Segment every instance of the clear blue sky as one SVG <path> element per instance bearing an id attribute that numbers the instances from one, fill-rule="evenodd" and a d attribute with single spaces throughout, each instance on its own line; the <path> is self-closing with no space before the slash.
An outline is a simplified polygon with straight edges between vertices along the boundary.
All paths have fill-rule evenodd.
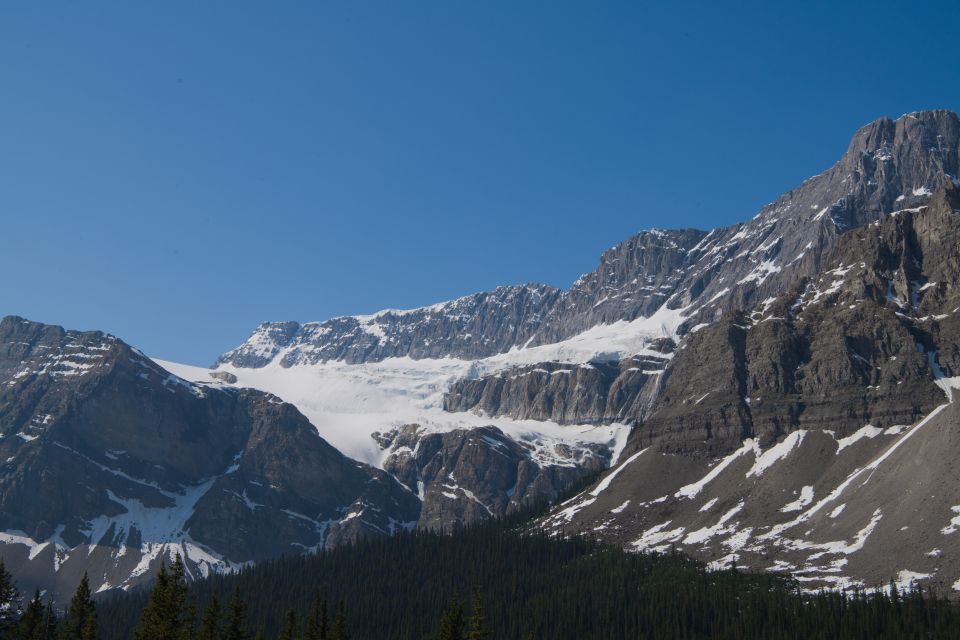
<path id="1" fill-rule="evenodd" d="M 599 252 L 645 227 L 715 227 L 748 218 L 763 204 L 836 161 L 856 128 L 877 117 L 928 108 L 960 108 L 957 2 L 728 3 L 397 1 L 380 2 L 42 2 L 4 3 L 0 15 L 0 312 L 73 327 L 109 330 L 154 356 L 207 365 L 263 320 L 313 320 L 392 307 L 413 307 L 509 283 L 539 281 L 565 287 L 596 264 Z"/>

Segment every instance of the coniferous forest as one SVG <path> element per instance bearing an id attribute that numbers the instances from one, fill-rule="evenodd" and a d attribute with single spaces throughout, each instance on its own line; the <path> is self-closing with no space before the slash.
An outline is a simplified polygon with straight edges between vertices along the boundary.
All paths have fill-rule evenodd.
<path id="1" fill-rule="evenodd" d="M 446 535 L 421 531 L 370 540 L 316 555 L 280 559 L 188 585 L 180 559 L 161 569 L 151 590 L 122 594 L 93 603 L 83 583 L 66 611 L 55 612 L 36 595 L 26 606 L 5 607 L 0 637 L 29 639 L 244 640 L 263 638 L 290 640 L 347 640 L 611 639 L 728 638 L 805 639 L 960 638 L 960 608 L 929 591 L 801 594 L 795 581 L 779 576 L 731 570 L 708 572 L 704 565 L 679 554 L 647 555 L 630 553 L 581 538 L 560 539 L 522 533 L 522 523 L 516 518 L 490 522 Z M 6 602 L 17 602 L 5 571 L 1 580 Z"/>

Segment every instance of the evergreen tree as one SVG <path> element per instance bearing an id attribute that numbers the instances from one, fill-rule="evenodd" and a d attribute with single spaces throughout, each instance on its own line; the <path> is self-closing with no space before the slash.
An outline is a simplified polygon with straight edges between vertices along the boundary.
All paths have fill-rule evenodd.
<path id="1" fill-rule="evenodd" d="M 62 627 L 61 640 L 89 640 L 97 637 L 97 627 L 96 610 L 90 589 L 88 577 L 85 572 L 69 604 Z"/>
<path id="2" fill-rule="evenodd" d="M 140 623 L 135 634 L 135 640 L 158 640 L 164 637 L 164 628 L 165 602 L 169 589 L 170 577 L 166 568 L 165 562 L 161 562 L 148 603 L 143 612 Z"/>
<path id="3" fill-rule="evenodd" d="M 41 599 L 40 592 L 37 588 L 33 597 L 28 604 L 21 618 L 19 626 L 19 635 L 22 640 L 34 640 L 35 638 L 39 640 L 43 638 L 44 620 L 46 609 Z"/>
<path id="4" fill-rule="evenodd" d="M 246 614 L 245 610 L 245 606 L 241 598 L 239 587 L 236 587 L 228 607 L 225 628 L 222 636 L 223 640 L 246 640 L 248 636 L 245 627 L 246 623 L 245 618 Z"/>
<path id="5" fill-rule="evenodd" d="M 54 640 L 57 635 L 57 630 L 59 622 L 56 611 L 52 602 L 48 602 L 44 609 L 43 623 L 41 628 L 35 631 L 34 635 L 31 640 Z"/>
<path id="6" fill-rule="evenodd" d="M 464 640 L 464 613 L 457 594 L 454 592 L 447 607 L 441 619 L 438 631 L 436 635 L 436 640 Z"/>
<path id="7" fill-rule="evenodd" d="M 487 627 L 484 607 L 481 593 L 478 588 L 473 591 L 473 611 L 468 625 L 467 640 L 485 640 L 490 636 L 490 632 Z"/>
<path id="8" fill-rule="evenodd" d="M 307 620 L 304 631 L 304 640 L 329 640 L 328 634 L 327 604 L 325 599 L 317 595 L 314 606 Z"/>
<path id="9" fill-rule="evenodd" d="M 198 610 L 196 598 L 192 596 L 189 600 L 184 614 L 183 623 L 180 636 L 181 640 L 196 640 Z"/>
<path id="10" fill-rule="evenodd" d="M 279 640 L 298 640 L 298 625 L 296 617 L 296 613 L 293 609 L 289 609 L 286 617 L 286 621 L 279 637 Z"/>
<path id="11" fill-rule="evenodd" d="M 345 602 L 340 600 L 332 627 L 330 631 L 330 640 L 350 640 L 350 636 L 346 619 L 345 608 Z"/>
<path id="12" fill-rule="evenodd" d="M 13 577 L 6 569 L 4 563 L 0 559 L 0 638 L 12 637 L 20 616 L 22 607 L 21 599 L 14 583 Z"/>
<path id="13" fill-rule="evenodd" d="M 168 573 L 164 562 L 161 563 L 148 603 L 144 610 L 140 624 L 135 635 L 136 640 L 189 640 L 192 636 L 194 622 L 190 615 L 190 611 L 186 604 L 187 593 L 185 579 L 185 568 L 181 557 L 178 553 Z"/>
<path id="14" fill-rule="evenodd" d="M 92 609 L 83 624 L 81 631 L 81 636 L 82 640 L 98 640 L 96 610 Z"/>
<path id="15" fill-rule="evenodd" d="M 318 633 L 318 640 L 330 640 L 330 634 L 327 602 L 324 598 L 320 604 L 320 617 Z"/>
<path id="16" fill-rule="evenodd" d="M 195 614 L 195 610 L 187 606 L 187 591 L 185 577 L 185 566 L 178 552 L 168 574 L 164 563 L 162 563 L 153 589 L 142 619 L 140 628 L 136 637 L 141 640 L 189 640 L 192 636 Z"/>
<path id="17" fill-rule="evenodd" d="M 191 640 L 195 621 L 195 609 L 191 609 L 188 603 L 188 597 L 186 581 L 186 569 L 181 555 L 177 553 L 171 566 L 166 605 L 168 629 L 173 634 L 169 637 L 179 640 Z"/>
<path id="18" fill-rule="evenodd" d="M 218 599 L 215 592 L 204 611 L 198 634 L 198 640 L 220 640 L 221 636 L 221 613 Z"/>

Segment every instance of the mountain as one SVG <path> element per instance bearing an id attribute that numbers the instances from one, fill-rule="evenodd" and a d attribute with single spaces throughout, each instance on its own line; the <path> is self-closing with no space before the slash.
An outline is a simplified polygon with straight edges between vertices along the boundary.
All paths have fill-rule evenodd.
<path id="1" fill-rule="evenodd" d="M 348 459 L 324 441 L 296 408 L 260 391 L 190 383 L 173 375 L 115 337 L 98 332 L 77 332 L 9 316 L 0 321 L 0 480 L 0 536 L 4 561 L 25 588 L 41 587 L 58 600 L 69 596 L 84 570 L 97 591 L 134 586 L 150 579 L 161 559 L 180 552 L 193 576 L 279 555 L 296 553 L 372 533 L 387 532 L 416 522 L 420 502 L 388 474 Z"/>
<path id="2" fill-rule="evenodd" d="M 954 488 L 960 481 L 956 460 L 960 411 L 953 395 L 960 383 L 960 189 L 948 180 L 926 205 L 899 211 L 842 235 L 826 256 L 824 274 L 798 281 L 790 290 L 751 312 L 732 314 L 690 336 L 662 376 L 665 381 L 654 412 L 632 431 L 622 463 L 598 483 L 540 523 L 552 531 L 583 531 L 640 551 L 676 548 L 721 566 L 792 572 L 808 588 L 881 585 L 894 578 L 902 587 L 914 582 L 960 590 L 960 509 Z"/>
<path id="3" fill-rule="evenodd" d="M 707 232 L 692 229 L 643 231 L 603 253 L 596 269 L 582 276 L 566 292 L 538 284 L 504 287 L 427 307 L 406 311 L 387 310 L 370 316 L 341 317 L 319 323 L 274 322 L 260 325 L 243 345 L 221 357 L 218 363 L 250 368 L 264 366 L 280 355 L 283 366 L 334 360 L 357 363 L 407 356 L 417 359 L 450 357 L 472 359 L 488 357 L 526 346 L 551 344 L 574 337 L 598 325 L 648 318 L 663 310 L 681 311 L 688 326 L 715 319 L 721 312 L 750 307 L 786 288 L 797 276 L 819 273 L 823 255 L 841 233 L 877 220 L 894 210 L 914 207 L 925 202 L 943 181 L 957 181 L 960 169 L 960 119 L 950 110 L 909 113 L 895 120 L 884 117 L 856 131 L 845 154 L 836 164 L 762 208 L 750 221 Z"/>
<path id="4" fill-rule="evenodd" d="M 618 463 L 607 477 L 542 523 L 546 527 L 601 536 L 631 548 L 662 548 L 669 543 L 712 561 L 748 563 L 744 530 L 776 527 L 845 480 L 905 437 L 917 444 L 910 426 L 934 424 L 950 415 L 942 390 L 954 370 L 940 361 L 958 350 L 949 323 L 957 274 L 936 265 L 957 263 L 956 243 L 936 243 L 952 226 L 960 151 L 960 118 L 942 109 L 877 120 L 857 131 L 839 162 L 770 203 L 748 221 L 716 230 L 646 230 L 603 253 L 599 266 L 564 291 L 549 290 L 534 313 L 518 314 L 514 305 L 503 320 L 486 318 L 484 327 L 514 327 L 522 316 L 524 330 L 488 335 L 470 353 L 449 346 L 466 329 L 443 324 L 442 316 L 456 315 L 465 323 L 478 323 L 472 315 L 449 312 L 452 308 L 476 309 L 484 294 L 419 310 L 337 320 L 345 326 L 362 325 L 367 355 L 336 356 L 335 351 L 358 340 L 326 322 L 322 331 L 295 331 L 283 340 L 264 340 L 262 326 L 245 345 L 221 358 L 216 370 L 289 399 L 322 424 L 331 407 L 319 381 L 358 379 L 337 389 L 384 416 L 398 398 L 369 399 L 369 384 L 392 384 L 400 361 L 426 385 L 397 394 L 418 401 L 401 403 L 406 423 L 430 422 L 435 433 L 468 433 L 485 425 L 552 424 L 571 431 L 603 425 L 630 425 L 629 443 L 609 457 Z M 709 507 L 669 496 L 701 481 L 704 485 L 780 455 L 797 461 L 804 485 L 758 472 L 729 481 Z M 960 569 L 924 567 L 915 571 L 899 559 L 877 553 L 883 577 L 855 564 L 818 573 L 838 583 L 879 584 L 899 575 L 960 579 Z M 831 520 L 856 530 L 834 529 L 838 538 L 800 542 L 819 553 L 839 539 L 853 540 L 867 525 L 853 508 Z M 771 560 L 754 568 L 778 567 L 812 578 L 777 539 L 753 553 Z M 946 525 L 929 513 L 929 526 L 908 525 L 931 537 Z M 891 473 L 887 489 L 898 496 L 908 480 Z M 783 453 L 802 439 L 817 454 Z M 237 360 L 235 353 L 268 353 L 255 363 Z M 756 494 L 738 496 L 756 477 Z M 517 288 L 501 288 L 487 296 L 497 299 Z M 410 316 L 418 322 L 399 325 L 396 319 Z M 522 444 L 514 429 L 502 431 Z M 845 455 L 826 456 L 831 447 Z"/>
<path id="5" fill-rule="evenodd" d="M 267 322 L 209 369 L 147 358 L 111 335 L 68 331 L 11 317 L 0 324 L 0 474 L 0 552 L 20 580 L 65 594 L 84 566 L 102 590 L 139 584 L 161 557 L 180 549 L 194 574 L 234 568 L 250 562 L 408 528 L 441 529 L 520 511 L 533 501 L 551 500 L 592 474 L 611 467 L 602 479 L 538 523 L 549 531 L 586 533 L 634 549 L 665 549 L 673 545 L 713 563 L 792 572 L 814 587 L 960 578 L 950 550 L 960 506 L 951 505 L 953 379 L 960 374 L 957 225 L 960 118 L 948 111 L 926 111 L 874 122 L 857 132 L 839 162 L 769 204 L 747 222 L 713 230 L 644 230 L 602 254 L 597 268 L 563 291 L 539 283 L 505 287 L 424 308 L 310 322 Z"/>
<path id="6" fill-rule="evenodd" d="M 99 332 L 77 332 L 9 316 L 0 321 L 0 460 L 0 554 L 25 591 L 38 587 L 62 603 L 86 571 L 96 592 L 133 588 L 151 579 L 160 563 L 181 554 L 192 577 L 238 568 L 253 562 L 330 547 L 414 527 L 448 529 L 457 524 L 514 512 L 542 499 L 551 499 L 576 481 L 611 464 L 616 429 L 600 428 L 594 436 L 572 442 L 562 434 L 512 439 L 495 426 L 438 432 L 428 426 L 408 424 L 365 438 L 383 453 L 377 467 L 351 459 L 329 444 L 296 407 L 271 394 L 235 384 L 231 374 L 206 371 L 206 382 L 181 378 L 116 337 Z"/>

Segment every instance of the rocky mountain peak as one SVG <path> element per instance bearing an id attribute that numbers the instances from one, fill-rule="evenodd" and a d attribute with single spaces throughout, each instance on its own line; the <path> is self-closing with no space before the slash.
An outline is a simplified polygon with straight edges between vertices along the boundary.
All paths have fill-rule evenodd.
<path id="1" fill-rule="evenodd" d="M 259 327 L 245 344 L 224 355 L 219 362 L 241 367 L 262 367 L 283 352 L 282 366 L 336 360 L 358 363 L 405 355 L 414 358 L 482 358 L 520 347 L 550 344 L 570 338 L 598 325 L 650 317 L 662 310 L 684 311 L 679 333 L 738 309 L 748 309 L 779 294 L 798 278 L 818 273 L 826 250 L 845 232 L 872 222 L 892 212 L 922 206 L 945 181 L 960 184 L 960 120 L 953 111 L 930 110 L 876 120 L 854 133 L 846 153 L 830 168 L 779 197 L 747 221 L 708 232 L 694 229 L 651 230 L 640 232 L 602 253 L 597 268 L 581 276 L 567 291 L 536 284 L 505 287 L 410 311 L 385 310 L 370 316 L 348 316 L 315 323 L 270 323 Z"/>
<path id="2" fill-rule="evenodd" d="M 260 325 L 243 345 L 223 355 L 217 363 L 242 367 L 262 367 L 280 355 L 280 364 L 285 367 L 340 359 L 352 363 L 381 360 L 391 357 L 409 356 L 413 358 L 446 357 L 475 358 L 502 352 L 529 340 L 555 302 L 560 292 L 556 288 L 536 283 L 522 285 L 502 286 L 488 292 L 481 292 L 430 306 L 406 310 L 387 309 L 371 315 L 341 316 L 324 321 L 300 324 L 295 322 L 267 323 Z"/>
<path id="3" fill-rule="evenodd" d="M 15 384 L 17 380 L 37 374 L 47 374 L 52 377 L 78 377 L 90 371 L 102 368 L 108 363 L 109 358 L 122 344 L 113 336 L 97 331 L 82 332 L 78 331 L 66 331 L 62 327 L 35 322 L 16 316 L 6 316 L 0 322 L 0 380 L 7 379 L 7 385 Z"/>
<path id="4" fill-rule="evenodd" d="M 955 150 L 960 138 L 960 119 L 955 112 L 947 110 L 927 110 L 905 114 L 896 119 L 882 117 L 862 127 L 853 135 L 846 154 L 846 158 L 854 158 L 865 154 L 881 156 L 881 159 L 894 160 L 894 152 L 898 149 L 902 152 L 909 149 L 924 150 L 936 150 L 942 153 L 950 152 L 951 147 Z"/>
<path id="5" fill-rule="evenodd" d="M 240 367 L 257 368 L 265 366 L 285 348 L 292 342 L 301 329 L 300 323 L 291 321 L 265 322 L 256 327 L 247 340 L 236 348 L 222 355 L 218 360 L 218 364 L 228 362 Z"/>
<path id="6" fill-rule="evenodd" d="M 908 113 L 895 120 L 881 118 L 860 129 L 854 134 L 847 152 L 831 172 L 834 180 L 848 187 L 838 212 L 844 214 L 839 223 L 848 228 L 869 222 L 863 216 L 879 212 L 887 213 L 914 204 L 917 200 L 931 195 L 944 180 L 957 180 L 960 145 L 960 120 L 954 112 L 942 110 Z"/>

